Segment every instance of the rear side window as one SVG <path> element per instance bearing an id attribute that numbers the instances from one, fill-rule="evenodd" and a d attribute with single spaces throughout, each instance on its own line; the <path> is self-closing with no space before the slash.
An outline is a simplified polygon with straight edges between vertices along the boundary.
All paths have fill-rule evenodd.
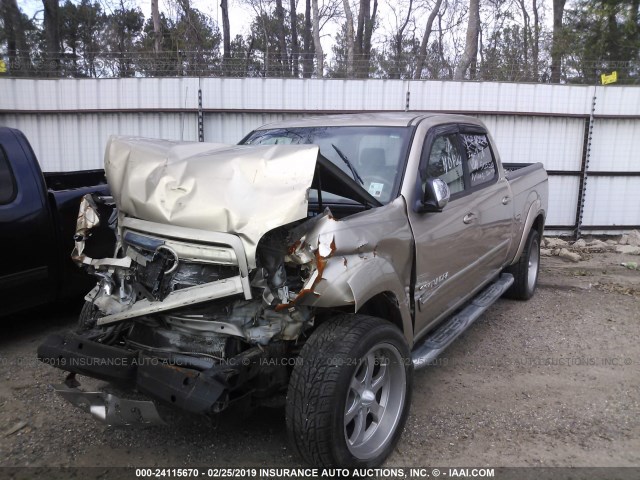
<path id="1" fill-rule="evenodd" d="M 468 165 L 470 184 L 472 188 L 492 181 L 496 178 L 497 172 L 495 164 L 487 136 L 483 134 L 462 134 L 461 138 L 468 161 Z"/>
<path id="2" fill-rule="evenodd" d="M 15 180 L 7 158 L 2 148 L 0 146 L 0 205 L 10 203 L 15 198 L 16 190 Z"/>

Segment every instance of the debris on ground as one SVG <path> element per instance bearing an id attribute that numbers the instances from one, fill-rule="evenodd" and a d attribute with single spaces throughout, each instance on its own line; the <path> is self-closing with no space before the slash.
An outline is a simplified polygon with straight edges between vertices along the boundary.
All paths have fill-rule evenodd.
<path id="1" fill-rule="evenodd" d="M 7 437 L 16 433 L 27 426 L 29 424 L 25 421 L 19 421 L 12 427 L 4 433 L 4 436 Z"/>
<path id="2" fill-rule="evenodd" d="M 568 239 L 553 237 L 544 237 L 541 241 L 541 256 L 558 256 L 564 260 L 574 262 L 578 262 L 589 257 L 590 254 L 599 253 L 613 252 L 626 255 L 640 255 L 640 231 L 636 230 L 630 232 L 619 236 L 607 238 L 603 240 L 599 238 L 587 237 L 572 241 Z"/>
<path id="3" fill-rule="evenodd" d="M 568 250 L 566 248 L 562 248 L 559 252 L 558 256 L 566 260 L 574 262 L 579 262 L 582 258 L 579 254 Z"/>

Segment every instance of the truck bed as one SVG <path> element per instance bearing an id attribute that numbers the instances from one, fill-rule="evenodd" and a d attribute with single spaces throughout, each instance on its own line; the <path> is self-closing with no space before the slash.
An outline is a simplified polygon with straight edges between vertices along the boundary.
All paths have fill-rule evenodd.
<path id="1" fill-rule="evenodd" d="M 107 183 L 104 170 L 102 169 L 97 169 L 93 170 L 78 171 L 64 172 L 47 172 L 43 173 L 46 185 L 49 190 L 57 191 L 75 189 L 89 186 L 104 185 Z"/>
<path id="2" fill-rule="evenodd" d="M 543 164 L 539 162 L 535 163 L 504 163 L 502 164 L 505 171 L 506 178 L 510 181 L 522 176 L 533 172 L 540 169 L 544 170 Z"/>

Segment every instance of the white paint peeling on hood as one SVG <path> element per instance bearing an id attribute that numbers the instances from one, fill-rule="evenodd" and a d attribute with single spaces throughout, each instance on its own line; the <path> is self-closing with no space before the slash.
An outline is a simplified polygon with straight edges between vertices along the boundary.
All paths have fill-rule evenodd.
<path id="1" fill-rule="evenodd" d="M 308 193 L 313 179 L 319 148 L 314 145 L 237 146 L 194 142 L 189 143 L 121 136 L 110 136 L 105 155 L 105 173 L 118 209 L 129 216 L 153 222 L 226 233 L 237 234 L 244 244 L 250 269 L 255 266 L 256 244 L 265 233 L 277 227 L 307 217 Z"/>

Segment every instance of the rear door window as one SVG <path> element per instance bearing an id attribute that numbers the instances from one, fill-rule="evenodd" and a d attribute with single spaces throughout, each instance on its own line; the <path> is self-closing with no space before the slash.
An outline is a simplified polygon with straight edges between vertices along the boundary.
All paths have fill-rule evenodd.
<path id="1" fill-rule="evenodd" d="M 497 171 L 494 158 L 490 147 L 488 137 L 484 134 L 467 134 L 463 133 L 460 136 L 466 155 L 468 163 L 469 181 L 471 188 L 487 183 L 489 183 L 496 179 Z"/>

